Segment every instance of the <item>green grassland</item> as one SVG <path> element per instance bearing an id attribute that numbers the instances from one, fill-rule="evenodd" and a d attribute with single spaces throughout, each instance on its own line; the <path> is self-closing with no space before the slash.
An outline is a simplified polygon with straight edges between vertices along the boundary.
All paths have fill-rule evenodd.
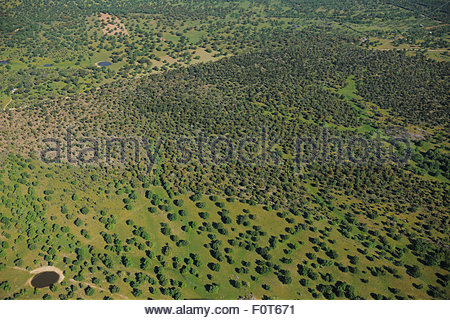
<path id="1" fill-rule="evenodd" d="M 310 186 L 310 203 L 299 212 L 292 213 L 242 202 L 238 199 L 201 195 L 168 193 L 163 187 L 131 177 L 110 174 L 98 176 L 96 171 L 64 166 L 48 166 L 11 155 L 4 163 L 1 176 L 0 197 L 2 258 L 0 280 L 3 286 L 0 296 L 24 299 L 110 298 L 117 299 L 149 298 L 154 299 L 233 299 L 253 296 L 257 298 L 286 299 L 392 298 L 429 299 L 430 285 L 439 288 L 444 272 L 439 266 L 424 266 L 410 248 L 410 243 L 402 236 L 420 215 L 420 210 L 412 216 L 391 215 L 389 206 L 377 208 L 378 217 L 372 219 L 359 215 L 349 216 L 358 201 L 339 193 L 331 203 L 320 196 L 320 188 Z M 49 288 L 35 290 L 25 283 L 32 276 L 27 272 L 45 265 L 54 265 L 63 271 L 66 280 Z M 334 207 L 325 214 L 310 214 L 322 207 Z M 415 265 L 420 265 L 420 274 L 413 274 L 408 270 Z M 86 287 L 94 288 L 94 295 L 86 296 Z M 448 296 L 448 288 L 435 291 Z M 400 233 L 389 233 L 393 225 Z M 437 236 L 441 231 L 436 229 L 431 231 Z M 270 267 L 262 269 L 267 263 Z"/>

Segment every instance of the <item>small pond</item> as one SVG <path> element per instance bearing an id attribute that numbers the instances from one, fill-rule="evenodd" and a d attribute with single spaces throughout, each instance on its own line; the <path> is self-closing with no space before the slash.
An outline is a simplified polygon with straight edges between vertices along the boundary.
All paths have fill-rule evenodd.
<path id="1" fill-rule="evenodd" d="M 10 62 L 7 60 L 0 60 L 0 64 L 6 64 Z"/>
<path id="2" fill-rule="evenodd" d="M 60 277 L 58 273 L 53 271 L 45 271 L 35 275 L 31 280 L 31 285 L 36 288 L 42 288 L 47 287 L 58 282 Z"/>
<path id="3" fill-rule="evenodd" d="M 97 62 L 98 66 L 109 66 L 113 64 L 110 62 L 98 62 L 98 64 Z"/>
<path id="4" fill-rule="evenodd" d="M 44 67 L 51 67 L 54 65 L 52 64 L 45 64 Z"/>

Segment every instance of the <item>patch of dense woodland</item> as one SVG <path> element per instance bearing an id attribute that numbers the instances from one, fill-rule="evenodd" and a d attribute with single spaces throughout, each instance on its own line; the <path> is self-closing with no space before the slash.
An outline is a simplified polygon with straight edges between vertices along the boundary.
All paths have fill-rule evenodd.
<path id="1" fill-rule="evenodd" d="M 367 58 L 367 71 L 357 86 L 358 93 L 368 101 L 372 101 L 381 107 L 393 110 L 396 115 L 406 118 L 411 123 L 418 124 L 426 122 L 430 125 L 444 126 L 448 124 L 449 114 L 449 94 L 450 90 L 448 78 L 450 69 L 448 63 L 433 63 L 421 56 L 413 57 L 408 57 L 401 53 L 390 53 L 382 52 L 376 55 L 372 55 Z"/>
<path id="2" fill-rule="evenodd" d="M 450 5 L 447 1 L 439 0 L 419 1 L 421 0 L 386 0 L 386 3 L 395 5 L 396 6 L 417 12 L 417 14 L 423 14 L 436 19 L 448 19 L 448 15 L 450 14 Z"/>
<path id="3" fill-rule="evenodd" d="M 131 94 L 132 106 L 146 115 L 155 114 L 156 130 L 162 130 L 168 133 L 192 134 L 192 128 L 199 129 L 209 134 L 228 134 L 235 136 L 257 133 L 263 124 L 270 128 L 271 133 L 287 136 L 294 133 L 288 128 L 294 126 L 302 127 L 306 125 L 297 117 L 302 116 L 317 123 L 321 121 L 344 125 L 350 127 L 358 125 L 359 119 L 349 103 L 339 98 L 338 94 L 333 94 L 318 81 L 310 81 L 315 77 L 332 80 L 328 75 L 316 75 L 307 71 L 314 68 L 315 62 L 310 63 L 303 60 L 304 53 L 293 49 L 290 53 L 280 48 L 272 51 L 245 55 L 212 65 L 197 67 L 178 73 L 168 74 L 156 81 L 152 78 L 147 84 L 141 85 Z"/>
<path id="4" fill-rule="evenodd" d="M 133 104 L 141 109 L 143 104 L 150 112 L 170 115 L 171 120 L 188 124 L 196 124 L 195 127 L 205 129 L 198 121 L 209 121 L 216 132 L 221 133 L 221 121 L 229 121 L 223 125 L 228 130 L 246 123 L 252 118 L 260 123 L 262 118 L 255 119 L 255 112 L 261 116 L 265 116 L 265 112 L 277 112 L 277 105 L 283 105 L 283 115 L 300 114 L 316 123 L 323 121 L 353 127 L 358 125 L 359 118 L 351 104 L 340 98 L 339 94 L 330 94 L 329 88 L 336 88 L 344 83 L 350 75 L 357 74 L 357 92 L 368 101 L 393 111 L 395 115 L 403 117 L 413 124 L 435 125 L 447 123 L 449 117 L 448 94 L 449 63 L 437 63 L 427 60 L 423 57 L 411 58 L 402 53 L 384 52 L 369 52 L 346 44 L 331 45 L 318 37 L 310 36 L 304 37 L 283 33 L 278 35 L 270 34 L 270 37 L 279 37 L 279 48 L 273 48 L 241 55 L 212 64 L 193 67 L 181 72 L 168 73 L 161 78 L 172 85 L 167 86 L 151 78 L 147 86 L 142 86 L 133 94 L 139 102 Z M 179 112 L 184 104 L 182 100 L 191 100 L 195 93 L 196 100 L 190 102 L 191 108 Z M 175 123 L 169 127 L 184 130 Z M 177 121 L 176 116 L 189 117 Z M 205 89 L 197 91 L 204 84 Z M 214 100 L 207 100 L 213 95 Z M 249 131 L 256 128 L 249 126 Z M 223 120 L 215 119 L 222 116 Z"/>

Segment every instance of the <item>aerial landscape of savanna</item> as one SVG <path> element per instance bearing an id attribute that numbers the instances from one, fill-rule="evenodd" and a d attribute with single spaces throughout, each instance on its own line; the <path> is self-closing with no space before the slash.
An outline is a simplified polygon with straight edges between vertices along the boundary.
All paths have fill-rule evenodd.
<path id="1" fill-rule="evenodd" d="M 449 150 L 450 2 L 442 0 L 254 0 L 246 1 L 224 0 L 8 0 L 0 2 L 0 300 L 435 300 L 450 299 L 450 183 Z"/>

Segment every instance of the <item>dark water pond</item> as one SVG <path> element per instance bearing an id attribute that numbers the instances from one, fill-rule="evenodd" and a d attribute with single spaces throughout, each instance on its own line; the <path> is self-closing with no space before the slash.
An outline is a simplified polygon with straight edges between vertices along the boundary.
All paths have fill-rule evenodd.
<path id="1" fill-rule="evenodd" d="M 54 65 L 50 64 L 45 64 L 44 67 L 51 67 Z"/>
<path id="2" fill-rule="evenodd" d="M 55 272 L 51 271 L 46 271 L 35 275 L 32 279 L 31 281 L 31 285 L 36 288 L 42 288 L 47 287 L 58 282 L 59 278 L 59 274 Z"/>
<path id="3" fill-rule="evenodd" d="M 6 64 L 10 62 L 7 60 L 0 60 L 0 64 Z"/>
<path id="4" fill-rule="evenodd" d="M 98 66 L 109 66 L 113 64 L 110 62 L 100 62 L 99 61 Z"/>

